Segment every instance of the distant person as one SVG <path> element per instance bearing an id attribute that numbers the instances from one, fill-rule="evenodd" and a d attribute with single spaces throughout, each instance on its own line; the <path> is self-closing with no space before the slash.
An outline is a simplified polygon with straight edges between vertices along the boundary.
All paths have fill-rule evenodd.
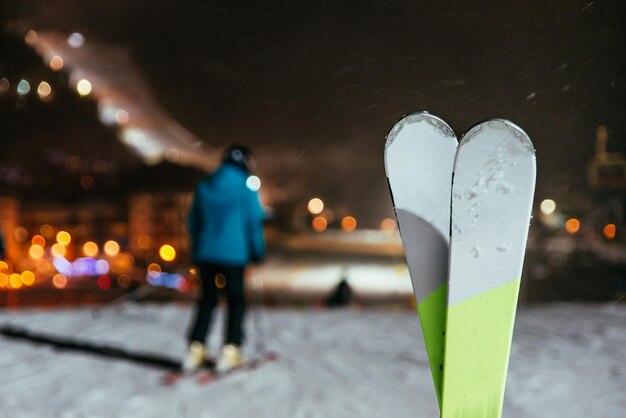
<path id="1" fill-rule="evenodd" d="M 205 343 L 210 327 L 213 313 L 218 301 L 218 293 L 221 289 L 226 293 L 228 305 L 225 342 L 217 364 L 218 369 L 226 370 L 242 363 L 241 346 L 244 338 L 242 326 L 246 306 L 244 296 L 244 268 L 251 262 L 260 262 L 265 254 L 265 244 L 263 232 L 264 213 L 257 192 L 247 187 L 247 181 L 254 164 L 253 156 L 247 146 L 233 145 L 225 152 L 222 165 L 213 173 L 202 179 L 197 186 L 189 216 L 189 228 L 193 261 L 197 265 L 201 282 L 201 295 L 197 302 L 195 316 L 189 334 L 189 349 L 183 364 L 184 371 L 193 371 L 202 366 L 206 357 Z"/>

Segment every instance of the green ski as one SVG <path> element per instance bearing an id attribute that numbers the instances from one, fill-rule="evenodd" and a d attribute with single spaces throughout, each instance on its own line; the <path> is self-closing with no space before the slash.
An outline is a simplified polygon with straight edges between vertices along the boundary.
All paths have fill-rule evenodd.
<path id="1" fill-rule="evenodd" d="M 536 176 L 535 155 L 532 143 L 524 131 L 509 121 L 494 119 L 475 125 L 463 136 L 455 159 L 452 192 L 452 220 L 443 378 L 442 418 L 501 418 L 510 349 L 526 242 L 528 234 Z"/>

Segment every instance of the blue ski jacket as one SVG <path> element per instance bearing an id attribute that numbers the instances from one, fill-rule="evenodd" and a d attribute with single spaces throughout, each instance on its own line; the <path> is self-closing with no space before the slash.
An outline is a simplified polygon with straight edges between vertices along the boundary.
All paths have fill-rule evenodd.
<path id="1" fill-rule="evenodd" d="M 230 163 L 223 163 L 215 172 L 201 180 L 197 186 L 189 215 L 188 223 L 191 239 L 192 258 L 196 262 L 209 262 L 237 266 L 244 266 L 250 262 L 260 262 L 265 255 L 265 243 L 263 229 L 265 217 L 257 192 L 248 188 L 246 183 L 248 175 L 244 170 Z"/>

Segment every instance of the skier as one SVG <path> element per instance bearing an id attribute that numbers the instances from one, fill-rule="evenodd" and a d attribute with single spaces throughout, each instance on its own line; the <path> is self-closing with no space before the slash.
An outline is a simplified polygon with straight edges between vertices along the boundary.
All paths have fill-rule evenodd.
<path id="1" fill-rule="evenodd" d="M 201 282 L 201 296 L 197 302 L 194 320 L 189 331 L 189 349 L 183 364 L 184 371 L 192 371 L 201 367 L 205 361 L 205 341 L 211 324 L 212 314 L 218 300 L 218 293 L 222 288 L 226 292 L 228 307 L 225 342 L 217 366 L 218 370 L 224 371 L 243 363 L 240 347 L 243 339 L 242 324 L 245 310 L 244 289 L 244 268 L 251 262 L 260 262 L 265 254 L 265 244 L 263 232 L 263 224 L 265 217 L 257 192 L 247 187 L 247 180 L 254 164 L 253 156 L 247 147 L 238 144 L 232 146 L 225 152 L 222 165 L 213 173 L 201 180 L 197 186 L 189 215 L 189 224 L 193 261 L 197 265 Z"/>

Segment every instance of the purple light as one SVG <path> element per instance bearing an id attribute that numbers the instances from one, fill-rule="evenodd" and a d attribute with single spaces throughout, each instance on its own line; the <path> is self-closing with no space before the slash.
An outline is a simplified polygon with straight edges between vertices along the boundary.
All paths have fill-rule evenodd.
<path id="1" fill-rule="evenodd" d="M 107 274 L 109 270 L 109 264 L 106 260 L 102 259 L 95 262 L 95 270 L 97 274 L 102 275 Z"/>
<path id="2" fill-rule="evenodd" d="M 53 264 L 57 271 L 62 274 L 69 277 L 73 275 L 73 271 L 72 264 L 64 257 L 60 256 L 58 257 L 54 257 L 53 262 Z"/>
<path id="3" fill-rule="evenodd" d="M 165 287 L 173 289 L 180 289 L 184 286 L 185 282 L 184 276 L 180 274 L 171 274 L 164 272 L 159 273 L 155 272 L 151 272 L 147 274 L 147 279 L 148 283 L 154 286 L 158 286 Z"/>

